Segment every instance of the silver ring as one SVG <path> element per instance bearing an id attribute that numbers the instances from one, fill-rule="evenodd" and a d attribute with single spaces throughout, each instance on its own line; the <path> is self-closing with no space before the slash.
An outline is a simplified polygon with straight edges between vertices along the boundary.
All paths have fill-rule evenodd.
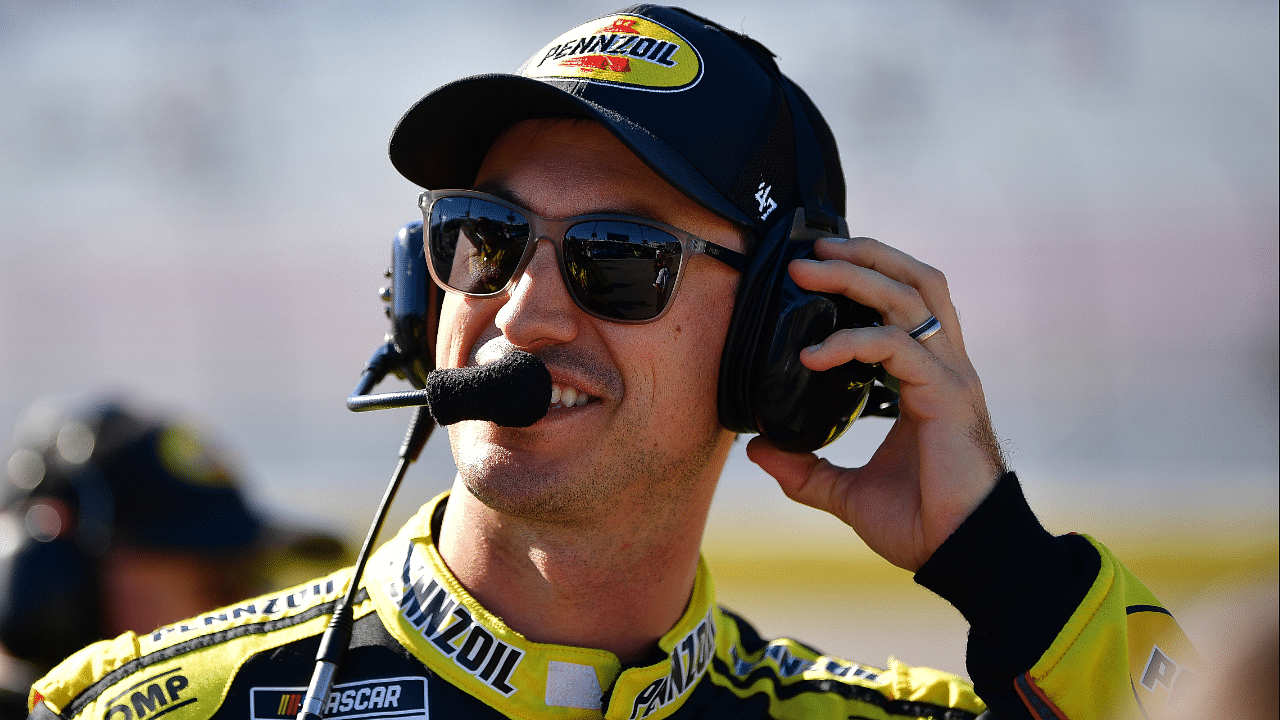
<path id="1" fill-rule="evenodd" d="M 926 321 L 913 330 L 909 332 L 910 337 L 921 342 L 922 342 L 941 330 L 941 324 L 936 317 L 931 315 Z"/>

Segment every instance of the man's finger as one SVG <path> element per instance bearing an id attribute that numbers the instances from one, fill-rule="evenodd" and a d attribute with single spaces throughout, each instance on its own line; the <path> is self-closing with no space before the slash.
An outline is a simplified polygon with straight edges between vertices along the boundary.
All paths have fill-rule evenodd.
<path id="1" fill-rule="evenodd" d="M 815 244 L 815 254 L 820 259 L 838 259 L 876 272 L 916 290 L 932 314 L 940 320 L 956 349 L 963 353 L 964 348 L 958 315 L 952 302 L 945 274 L 933 267 L 918 260 L 909 254 L 873 239 L 860 237 L 847 240 L 836 238 L 824 238 Z"/>
<path id="2" fill-rule="evenodd" d="M 901 327 L 879 327 L 844 329 L 834 333 L 821 343 L 801 350 L 800 361 L 811 370 L 822 371 L 855 360 L 870 364 L 881 363 L 889 373 L 903 382 L 919 385 L 926 384 L 939 372 L 939 355 L 950 354 L 946 336 L 939 334 L 929 340 L 930 344 L 937 343 L 936 353 L 913 339 Z"/>
<path id="3" fill-rule="evenodd" d="M 879 312 L 884 322 L 910 330 L 932 314 L 921 295 L 915 288 L 892 279 L 878 272 L 843 261 L 794 260 L 790 268 L 792 278 L 803 288 L 814 291 L 843 295 Z"/>
<path id="4" fill-rule="evenodd" d="M 778 449 L 761 436 L 756 436 L 747 445 L 747 456 L 774 478 L 787 496 L 797 502 L 834 515 L 848 523 L 838 486 L 841 482 L 841 473 L 846 471 L 811 453 L 793 453 Z"/>

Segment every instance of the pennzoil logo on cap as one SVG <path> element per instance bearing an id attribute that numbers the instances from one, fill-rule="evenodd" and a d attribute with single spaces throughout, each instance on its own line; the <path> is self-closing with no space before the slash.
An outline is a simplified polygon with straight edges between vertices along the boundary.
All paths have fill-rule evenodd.
<path id="1" fill-rule="evenodd" d="M 702 63 L 698 51 L 679 34 L 650 19 L 631 15 L 610 15 L 581 25 L 555 39 L 532 57 L 521 69 L 521 74 L 534 78 L 558 78 L 587 81 L 648 91 L 671 92 L 690 88 L 701 79 Z"/>

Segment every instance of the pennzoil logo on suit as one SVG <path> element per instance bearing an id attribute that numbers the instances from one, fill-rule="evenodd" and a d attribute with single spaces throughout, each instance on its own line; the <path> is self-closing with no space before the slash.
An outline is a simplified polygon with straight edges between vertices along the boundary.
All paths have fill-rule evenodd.
<path id="1" fill-rule="evenodd" d="M 645 717 L 654 711 L 668 705 L 674 700 L 684 695 L 708 670 L 716 649 L 717 631 L 715 611 L 711 610 L 701 622 L 683 638 L 669 654 L 671 666 L 670 674 L 655 680 L 634 698 L 630 719 Z"/>
<path id="2" fill-rule="evenodd" d="M 387 584 L 387 595 L 396 602 L 403 618 L 442 655 L 504 697 L 513 695 L 519 688 L 511 684 L 511 677 L 527 651 L 505 642 L 475 620 L 463 603 L 442 584 L 437 579 L 423 560 L 414 550 L 414 544 L 405 547 L 402 566 L 398 579 Z"/>

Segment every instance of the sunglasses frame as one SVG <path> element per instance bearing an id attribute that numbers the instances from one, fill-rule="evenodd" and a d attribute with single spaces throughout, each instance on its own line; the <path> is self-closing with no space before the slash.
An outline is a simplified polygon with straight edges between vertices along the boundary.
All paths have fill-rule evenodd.
<path id="1" fill-rule="evenodd" d="M 443 189 L 421 192 L 418 203 L 423 213 L 424 249 L 428 270 L 437 285 L 449 292 L 473 298 L 492 298 L 505 294 L 517 283 L 533 256 L 539 241 L 548 240 L 553 246 L 562 280 L 569 295 L 577 307 L 590 316 L 613 323 L 637 325 L 659 321 L 671 307 L 684 275 L 685 265 L 694 254 L 702 254 L 719 261 L 741 273 L 745 272 L 749 259 L 747 255 L 703 239 L 673 226 L 638 216 L 615 214 L 592 214 L 558 218 L 547 218 L 502 198 L 475 190 Z M 667 301 L 657 314 L 650 318 L 628 319 L 602 315 L 586 306 L 572 283 L 563 247 L 567 231 L 578 224 L 597 221 L 627 222 L 665 232 L 679 241 L 682 250 Z M 509 279 L 498 291 L 485 293 L 468 292 L 454 288 L 442 281 L 435 270 L 431 248 L 431 215 L 436 202 L 443 199 L 460 197 L 483 200 L 506 208 L 524 218 L 530 226 L 530 237 Z"/>

